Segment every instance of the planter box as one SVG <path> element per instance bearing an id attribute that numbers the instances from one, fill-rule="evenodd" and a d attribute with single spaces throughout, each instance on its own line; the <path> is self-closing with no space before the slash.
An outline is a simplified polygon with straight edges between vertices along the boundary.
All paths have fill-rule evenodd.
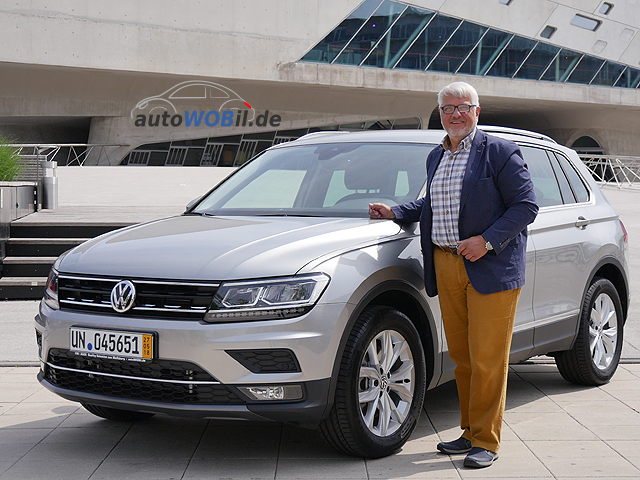
<path id="1" fill-rule="evenodd" d="M 34 212 L 35 208 L 37 182 L 19 182 L 0 182 L 0 224 L 7 224 L 16 219 Z"/>

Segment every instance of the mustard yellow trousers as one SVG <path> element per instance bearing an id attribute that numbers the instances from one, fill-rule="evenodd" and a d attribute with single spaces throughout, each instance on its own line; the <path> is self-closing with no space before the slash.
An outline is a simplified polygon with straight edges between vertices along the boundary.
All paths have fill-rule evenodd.
<path id="1" fill-rule="evenodd" d="M 486 295 L 478 293 L 472 286 L 465 270 L 463 257 L 434 248 L 434 259 L 439 299 L 450 357 L 456 365 L 455 374 L 460 405 L 460 422 L 464 437 L 471 441 L 473 446 L 483 448 L 497 453 L 500 446 L 501 431 L 505 406 L 509 355 L 516 310 L 521 288 Z"/>

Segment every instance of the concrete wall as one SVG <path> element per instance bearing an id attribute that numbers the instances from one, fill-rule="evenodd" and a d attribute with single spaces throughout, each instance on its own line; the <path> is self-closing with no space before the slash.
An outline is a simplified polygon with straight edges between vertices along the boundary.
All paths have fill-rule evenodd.
<path id="1" fill-rule="evenodd" d="M 0 61 L 141 72 L 266 80 L 278 80 L 275 64 L 295 61 L 360 4 L 362 0 L 216 0 L 206 1 L 184 0 L 111 0 L 107 2 L 84 0 L 32 0 L 25 2 L 1 0 L 0 7 L 3 29 Z M 412 0 L 415 5 L 470 19 L 476 22 L 535 38 L 546 25 L 558 27 L 553 43 L 589 53 L 599 40 L 607 43 L 598 54 L 610 59 L 637 65 L 640 58 L 637 35 L 640 24 L 636 0 L 617 1 L 609 15 L 598 14 L 601 0 L 519 0 L 506 7 L 497 1 L 455 0 Z M 569 25 L 576 12 L 602 21 L 601 28 L 593 32 Z"/>

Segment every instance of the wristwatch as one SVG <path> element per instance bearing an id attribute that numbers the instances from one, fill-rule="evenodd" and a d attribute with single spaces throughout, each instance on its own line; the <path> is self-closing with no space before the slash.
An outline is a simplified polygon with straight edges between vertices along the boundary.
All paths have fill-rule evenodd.
<path id="1" fill-rule="evenodd" d="M 489 252 L 489 250 L 493 250 L 493 248 L 492 244 L 488 241 L 485 242 L 485 247 Z"/>

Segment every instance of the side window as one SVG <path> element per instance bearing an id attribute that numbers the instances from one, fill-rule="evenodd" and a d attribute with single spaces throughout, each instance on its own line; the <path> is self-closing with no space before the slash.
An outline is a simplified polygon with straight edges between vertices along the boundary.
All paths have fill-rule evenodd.
<path id="1" fill-rule="evenodd" d="M 576 199 L 580 203 L 589 201 L 590 196 L 589 191 L 581 178 L 569 160 L 563 155 L 555 153 L 555 155 L 568 179 Z"/>
<path id="2" fill-rule="evenodd" d="M 568 180 L 565 175 L 563 170 L 560 166 L 559 161 L 557 157 L 554 153 L 550 152 L 550 156 L 553 167 L 560 185 L 562 196 L 565 204 L 571 204 L 576 203 L 576 200 Z"/>
<path id="3" fill-rule="evenodd" d="M 556 177 L 548 156 L 545 150 L 537 148 L 525 146 L 521 146 L 521 150 L 534 184 L 537 202 L 540 207 L 556 205 L 561 205 L 563 201 Z"/>

